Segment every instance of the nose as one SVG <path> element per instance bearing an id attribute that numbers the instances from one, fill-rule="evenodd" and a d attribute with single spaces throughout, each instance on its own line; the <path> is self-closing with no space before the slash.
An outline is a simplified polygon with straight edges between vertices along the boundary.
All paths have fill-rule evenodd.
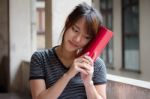
<path id="1" fill-rule="evenodd" d="M 80 43 L 82 39 L 82 35 L 76 35 L 74 38 L 74 42 L 76 43 Z"/>

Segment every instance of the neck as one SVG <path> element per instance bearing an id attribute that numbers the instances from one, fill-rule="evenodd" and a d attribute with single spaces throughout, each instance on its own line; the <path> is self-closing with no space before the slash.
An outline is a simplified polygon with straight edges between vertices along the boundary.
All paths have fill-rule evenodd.
<path id="1" fill-rule="evenodd" d="M 76 56 L 76 52 L 70 52 L 68 51 L 64 48 L 63 47 L 61 44 L 58 48 L 58 51 L 57 49 L 59 56 L 60 54 L 60 57 L 67 60 L 71 60 L 75 58 Z M 67 54 L 66 55 L 66 53 L 67 53 Z"/>

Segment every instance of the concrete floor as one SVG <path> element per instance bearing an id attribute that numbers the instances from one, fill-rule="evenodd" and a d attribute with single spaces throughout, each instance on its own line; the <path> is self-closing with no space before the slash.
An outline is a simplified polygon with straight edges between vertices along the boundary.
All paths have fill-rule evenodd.
<path id="1" fill-rule="evenodd" d="M 31 99 L 31 96 L 23 95 L 18 94 L 14 93 L 0 93 L 0 99 Z"/>

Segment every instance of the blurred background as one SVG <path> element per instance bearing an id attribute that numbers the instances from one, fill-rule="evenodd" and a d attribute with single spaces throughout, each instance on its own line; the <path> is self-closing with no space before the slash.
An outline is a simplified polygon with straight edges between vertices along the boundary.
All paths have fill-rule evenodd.
<path id="1" fill-rule="evenodd" d="M 108 82 L 107 89 L 107 99 L 150 99 L 150 63 L 150 26 L 150 0 L 0 0 L 0 99 L 31 99 L 29 84 L 29 70 L 30 58 L 34 51 L 41 49 L 50 48 L 58 44 L 59 44 L 60 35 L 64 25 L 65 20 L 67 16 L 72 10 L 76 5 L 84 1 L 90 5 L 94 6 L 97 10 L 101 12 L 103 16 L 103 25 L 104 25 L 114 32 L 114 36 L 105 49 L 100 57 L 104 60 L 106 65 L 108 74 L 107 75 Z"/>

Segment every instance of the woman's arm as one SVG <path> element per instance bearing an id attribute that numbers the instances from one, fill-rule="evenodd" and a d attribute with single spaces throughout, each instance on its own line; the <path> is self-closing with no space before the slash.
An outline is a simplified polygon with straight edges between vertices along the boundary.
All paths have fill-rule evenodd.
<path id="1" fill-rule="evenodd" d="M 34 80 L 30 80 L 30 85 L 32 97 L 32 99 L 57 99 L 60 95 L 70 80 L 71 79 L 69 75 L 68 74 L 64 74 L 55 84 L 47 89 L 46 88 L 45 81 L 41 79 Z"/>
<path id="2" fill-rule="evenodd" d="M 98 85 L 94 85 L 92 81 L 90 83 L 86 83 L 85 86 L 86 93 L 87 95 L 87 99 L 106 99 L 106 84 Z"/>
<path id="3" fill-rule="evenodd" d="M 84 61 L 82 65 L 86 66 L 85 67 L 84 70 L 88 73 L 86 74 L 81 73 L 81 77 L 83 81 L 85 88 L 87 96 L 87 99 L 106 99 L 106 84 L 96 85 L 93 84 L 93 80 L 92 77 L 93 79 L 94 67 L 93 61 L 89 56 L 85 55 L 84 56 L 83 62 Z M 101 75 L 97 75 L 95 76 L 99 76 Z"/>

